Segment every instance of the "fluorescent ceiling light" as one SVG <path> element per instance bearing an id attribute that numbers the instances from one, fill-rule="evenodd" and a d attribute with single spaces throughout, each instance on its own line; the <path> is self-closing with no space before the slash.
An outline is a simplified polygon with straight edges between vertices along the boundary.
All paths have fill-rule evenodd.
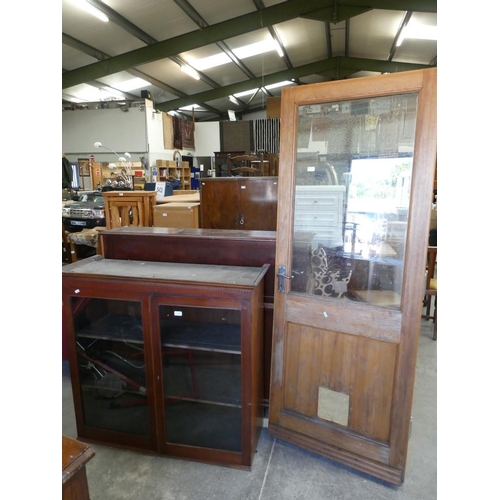
<path id="1" fill-rule="evenodd" d="M 269 85 L 265 87 L 267 90 L 271 90 L 272 89 L 281 87 L 289 85 L 291 85 L 294 83 L 291 81 L 283 81 L 281 82 Z"/>
<path id="2" fill-rule="evenodd" d="M 90 4 L 85 0 L 72 0 L 73 3 L 78 7 L 86 11 L 94 16 L 104 22 L 109 22 L 109 18 L 102 12 L 101 11 Z"/>
<path id="3" fill-rule="evenodd" d="M 283 81 L 273 84 L 272 84 L 265 86 L 265 89 L 270 90 L 272 89 L 294 84 L 294 82 L 290 81 Z M 234 94 L 234 97 L 241 97 L 253 94 L 257 92 L 263 90 L 260 88 L 256 88 L 249 90 L 240 92 Z"/>
<path id="4" fill-rule="evenodd" d="M 239 103 L 235 97 L 236 96 L 230 95 L 229 98 L 230 101 L 235 104 L 238 105 Z"/>
<path id="5" fill-rule="evenodd" d="M 226 53 L 222 53 L 211 56 L 202 59 L 196 60 L 193 58 L 186 58 L 187 61 L 195 68 L 199 71 L 201 71 L 226 64 L 231 62 L 230 58 Z"/>
<path id="6" fill-rule="evenodd" d="M 106 90 L 102 89 L 87 84 L 83 84 L 78 86 L 78 88 L 73 91 L 69 92 L 74 95 L 74 97 L 82 102 L 94 102 L 112 100 L 116 100 L 116 96 Z"/>
<path id="7" fill-rule="evenodd" d="M 233 50 L 234 54 L 240 59 L 244 59 L 253 56 L 276 50 L 275 44 L 275 40 L 271 38 L 267 39 L 267 40 L 255 43 L 242 47 Z"/>
<path id="8" fill-rule="evenodd" d="M 113 88 L 114 87 L 123 92 L 127 92 L 132 91 L 152 84 L 143 79 L 139 78 L 133 78 L 119 83 L 113 84 Z"/>
<path id="9" fill-rule="evenodd" d="M 278 43 L 272 38 L 267 38 L 269 39 L 238 48 L 232 50 L 238 59 L 245 59 L 249 57 L 260 55 L 260 54 L 276 50 L 281 57 L 284 55 Z M 193 67 L 200 71 L 230 63 L 231 59 L 224 52 L 216 55 L 197 60 L 193 58 L 186 58 Z"/>
<path id="10" fill-rule="evenodd" d="M 275 48 L 275 49 L 280 57 L 284 57 L 284 53 L 280 45 L 276 39 L 272 39 L 274 40 Z"/>
<path id="11" fill-rule="evenodd" d="M 437 26 L 416 25 L 418 26 L 407 26 L 404 31 L 405 31 L 405 38 L 421 39 L 430 40 L 437 40 Z"/>
<path id="12" fill-rule="evenodd" d="M 180 67 L 182 71 L 183 71 L 187 74 L 193 78 L 197 80 L 200 80 L 200 76 L 198 74 L 194 69 L 189 66 L 183 65 L 180 66 Z"/>
<path id="13" fill-rule="evenodd" d="M 179 110 L 190 110 L 198 108 L 200 108 L 200 106 L 196 104 L 191 104 L 193 105 L 184 106 L 179 108 Z"/>
<path id="14" fill-rule="evenodd" d="M 250 90 L 239 92 L 240 93 L 235 93 L 234 96 L 239 98 L 240 97 L 241 97 L 253 94 L 261 89 L 257 88 L 255 88 Z"/>
<path id="15" fill-rule="evenodd" d="M 437 26 L 415 25 L 417 26 L 407 26 L 403 29 L 398 38 L 396 46 L 399 47 L 405 39 L 435 40 L 437 40 Z"/>

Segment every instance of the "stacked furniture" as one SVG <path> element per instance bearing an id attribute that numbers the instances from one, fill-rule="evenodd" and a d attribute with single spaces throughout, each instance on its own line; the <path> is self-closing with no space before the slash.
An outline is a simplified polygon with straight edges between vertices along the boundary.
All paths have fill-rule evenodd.
<path id="1" fill-rule="evenodd" d="M 102 193 L 105 201 L 106 225 L 107 229 L 125 226 L 153 226 L 153 208 L 156 202 L 156 191 L 108 191 Z"/>

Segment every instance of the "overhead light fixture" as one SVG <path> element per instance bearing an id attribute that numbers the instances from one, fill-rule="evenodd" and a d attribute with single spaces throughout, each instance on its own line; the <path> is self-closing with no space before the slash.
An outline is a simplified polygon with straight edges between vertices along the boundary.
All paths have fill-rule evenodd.
<path id="1" fill-rule="evenodd" d="M 223 65 L 232 62 L 231 58 L 225 53 L 221 52 L 222 53 L 211 56 L 197 60 L 190 57 L 186 57 L 186 59 L 190 65 L 199 71 L 205 71 L 203 70 Z"/>
<path id="2" fill-rule="evenodd" d="M 250 90 L 239 92 L 240 93 L 235 93 L 234 96 L 239 98 L 240 97 L 241 97 L 253 94 L 260 90 L 259 88 L 255 88 Z"/>
<path id="3" fill-rule="evenodd" d="M 141 78 L 136 77 L 136 78 L 129 79 L 119 83 L 113 84 L 113 87 L 123 92 L 127 92 L 131 91 L 151 85 L 151 83 Z"/>
<path id="4" fill-rule="evenodd" d="M 286 80 L 288 81 L 277 82 L 279 83 L 271 84 L 264 87 L 268 90 L 270 90 L 276 88 L 282 87 L 284 86 L 291 85 L 295 82 L 290 81 Z"/>
<path id="5" fill-rule="evenodd" d="M 274 38 L 269 38 L 263 41 L 232 49 L 233 52 L 238 59 L 244 59 L 275 50 L 277 51 L 281 57 L 284 55 L 280 46 Z M 189 64 L 194 68 L 201 71 L 219 66 L 230 63 L 232 60 L 225 52 L 197 60 L 193 58 L 188 58 Z"/>
<path id="6" fill-rule="evenodd" d="M 181 70 L 196 80 L 200 80 L 200 77 L 198 73 L 192 67 L 185 65 L 180 65 Z"/>
<path id="7" fill-rule="evenodd" d="M 266 40 L 248 45 L 233 50 L 234 54 L 240 59 L 244 59 L 250 57 L 262 54 L 276 49 L 275 44 L 275 39 L 271 38 L 266 39 Z"/>
<path id="8" fill-rule="evenodd" d="M 402 42 L 406 39 L 433 40 L 437 40 L 437 26 L 415 25 L 407 25 L 401 32 L 396 43 L 397 47 L 401 46 Z"/>
<path id="9" fill-rule="evenodd" d="M 237 99 L 236 100 L 235 96 L 231 95 L 229 96 L 229 100 L 233 103 L 237 105 L 239 105 L 239 103 Z"/>
<path id="10" fill-rule="evenodd" d="M 276 39 L 272 39 L 274 40 L 275 48 L 275 49 L 280 57 L 284 57 L 284 53 L 282 49 L 280 44 L 279 43 Z"/>
<path id="11" fill-rule="evenodd" d="M 197 104 L 191 104 L 191 105 L 180 107 L 179 110 L 190 110 L 198 108 L 200 108 L 201 107 Z"/>
<path id="12" fill-rule="evenodd" d="M 98 9 L 89 3 L 85 0 L 72 0 L 73 4 L 89 13 L 104 22 L 109 22 L 109 18 L 102 12 Z"/>

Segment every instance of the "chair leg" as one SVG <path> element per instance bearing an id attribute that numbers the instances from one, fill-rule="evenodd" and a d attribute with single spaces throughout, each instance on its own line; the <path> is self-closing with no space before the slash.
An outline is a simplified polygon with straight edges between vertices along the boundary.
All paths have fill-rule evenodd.
<path id="1" fill-rule="evenodd" d="M 437 294 L 434 298 L 434 310 L 433 323 L 434 321 L 433 330 L 433 335 L 432 339 L 435 340 L 437 340 Z"/>

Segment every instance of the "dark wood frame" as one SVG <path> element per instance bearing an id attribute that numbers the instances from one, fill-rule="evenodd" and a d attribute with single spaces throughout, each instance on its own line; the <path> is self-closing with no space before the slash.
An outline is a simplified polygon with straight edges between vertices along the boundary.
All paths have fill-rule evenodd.
<path id="1" fill-rule="evenodd" d="M 119 261 L 96 256 L 63 267 L 62 291 L 63 295 L 63 317 L 68 339 L 69 359 L 78 437 L 82 440 L 211 463 L 250 470 L 263 422 L 263 310 L 264 276 L 270 265 L 263 265 L 253 285 L 217 283 L 217 267 L 213 269 L 213 283 L 175 279 L 148 279 L 106 275 L 87 271 L 89 262 L 100 261 Z M 155 305 L 169 303 L 179 304 L 238 309 L 241 315 L 242 435 L 242 452 L 236 452 L 180 445 L 165 445 L 161 440 L 166 433 L 162 418 L 164 414 L 163 380 L 158 327 L 154 322 L 156 317 Z M 71 306 L 71 297 L 75 296 L 76 289 L 79 297 L 94 297 L 137 301 L 141 303 L 143 326 L 147 387 L 152 391 L 148 399 L 150 426 L 150 436 L 138 436 L 87 426 L 85 422 L 79 378 L 78 358 Z M 189 268 L 195 272 L 198 264 Z"/>

